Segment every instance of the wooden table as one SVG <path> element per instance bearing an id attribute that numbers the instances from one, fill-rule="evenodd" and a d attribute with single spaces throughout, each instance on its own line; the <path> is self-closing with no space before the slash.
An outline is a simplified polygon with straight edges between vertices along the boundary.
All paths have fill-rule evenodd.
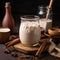
<path id="1" fill-rule="evenodd" d="M 8 54 L 4 53 L 5 46 L 3 45 L 5 44 L 0 44 L 0 60 L 33 60 L 32 57 L 34 55 L 29 55 L 29 58 L 23 59 L 22 59 L 18 57 L 14 57 L 10 54 L 12 53 Z M 50 54 L 46 52 L 41 54 L 43 55 L 39 58 L 37 57 L 35 57 L 35 60 L 60 60 L 60 58 L 55 57 L 50 55 Z M 21 52 L 20 54 L 22 54 Z"/>

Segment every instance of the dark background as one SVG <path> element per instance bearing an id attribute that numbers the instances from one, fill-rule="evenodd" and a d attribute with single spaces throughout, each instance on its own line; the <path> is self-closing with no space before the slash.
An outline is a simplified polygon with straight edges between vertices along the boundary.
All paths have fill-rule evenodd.
<path id="1" fill-rule="evenodd" d="M 9 2 L 7 1 L 11 2 L 12 8 L 12 14 L 15 20 L 15 21 L 19 21 L 20 19 L 20 15 L 26 14 L 24 15 L 29 14 L 37 14 L 39 4 L 40 5 L 48 6 L 46 5 L 48 5 L 50 0 L 0 0 L 0 21 L 2 22 L 5 12 L 5 7 L 4 9 L 5 2 Z M 52 18 L 53 22 L 53 26 L 59 26 L 60 28 L 60 0 L 54 0 L 54 2 L 52 7 L 53 15 L 53 20 Z"/>

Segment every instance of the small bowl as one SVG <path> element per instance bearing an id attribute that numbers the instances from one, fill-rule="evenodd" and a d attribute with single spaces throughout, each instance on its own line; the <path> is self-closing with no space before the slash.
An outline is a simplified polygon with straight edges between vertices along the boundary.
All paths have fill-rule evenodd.
<path id="1" fill-rule="evenodd" d="M 48 34 L 51 36 L 60 36 L 60 28 L 52 28 L 48 29 Z"/>
<path id="2" fill-rule="evenodd" d="M 0 28 L 0 43 L 4 43 L 8 41 L 9 41 L 10 33 L 10 29 L 8 28 Z"/>

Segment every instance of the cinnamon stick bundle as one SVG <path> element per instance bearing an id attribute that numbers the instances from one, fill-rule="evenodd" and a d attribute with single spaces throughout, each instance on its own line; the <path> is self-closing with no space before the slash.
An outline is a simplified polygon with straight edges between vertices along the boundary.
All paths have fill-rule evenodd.
<path id="1" fill-rule="evenodd" d="M 6 43 L 5 44 L 6 47 L 8 47 L 20 42 L 20 39 L 18 38 L 15 39 Z"/>

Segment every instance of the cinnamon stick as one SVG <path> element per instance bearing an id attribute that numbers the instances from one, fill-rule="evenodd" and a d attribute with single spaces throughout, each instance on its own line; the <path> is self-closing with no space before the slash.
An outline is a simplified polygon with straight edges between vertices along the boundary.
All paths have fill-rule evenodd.
<path id="1" fill-rule="evenodd" d="M 44 32 L 44 35 L 50 38 L 51 36 L 48 34 Z"/>
<path id="2" fill-rule="evenodd" d="M 8 41 L 10 42 L 5 43 L 5 47 L 6 46 L 12 41 Z"/>
<path id="3" fill-rule="evenodd" d="M 41 39 L 39 43 L 43 43 L 45 39 L 46 40 L 47 39 L 48 40 L 47 43 L 50 43 L 49 39 L 51 38 L 44 38 L 42 39 Z"/>
<path id="4" fill-rule="evenodd" d="M 40 56 L 44 49 L 47 43 L 47 40 L 44 40 L 44 41 L 40 47 L 39 48 L 36 54 L 36 56 L 40 57 Z"/>
<path id="5" fill-rule="evenodd" d="M 17 38 L 11 41 L 6 43 L 5 46 L 8 47 L 20 42 L 20 40 L 21 39 Z"/>

